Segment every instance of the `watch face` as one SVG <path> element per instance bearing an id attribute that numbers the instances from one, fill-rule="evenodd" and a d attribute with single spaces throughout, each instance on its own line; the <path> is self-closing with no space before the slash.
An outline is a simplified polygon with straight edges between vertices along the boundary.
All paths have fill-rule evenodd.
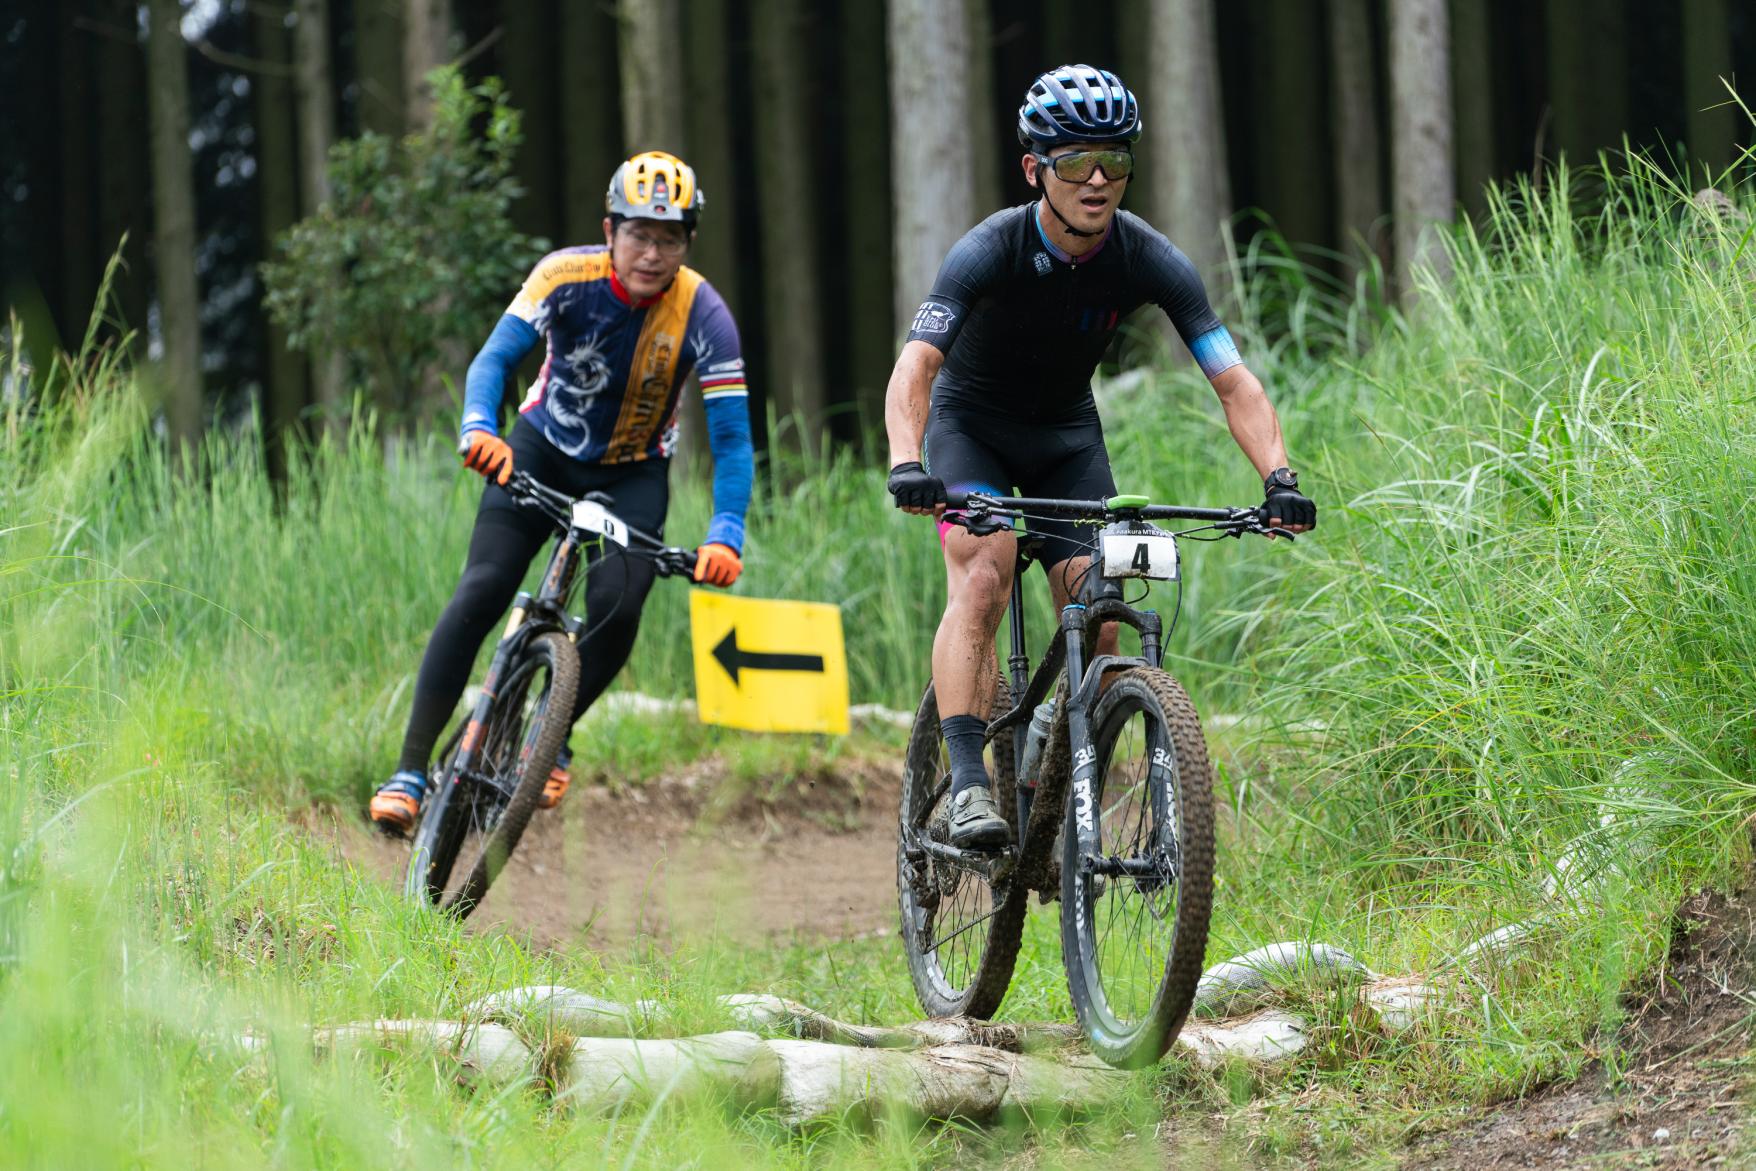
<path id="1" fill-rule="evenodd" d="M 1272 481 L 1278 485 L 1289 488 L 1297 488 L 1297 474 L 1288 469 L 1283 468 L 1275 470 L 1271 475 Z"/>

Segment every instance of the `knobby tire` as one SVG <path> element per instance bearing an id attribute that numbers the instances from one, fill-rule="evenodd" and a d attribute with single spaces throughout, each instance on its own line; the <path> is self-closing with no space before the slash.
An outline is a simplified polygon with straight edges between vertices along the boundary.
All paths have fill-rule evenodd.
<path id="1" fill-rule="evenodd" d="M 979 875 L 933 860 L 930 871 L 955 884 L 952 891 L 941 891 L 937 907 L 926 909 L 910 876 L 915 865 L 906 855 L 903 837 L 898 838 L 898 883 L 904 944 L 912 980 L 924 1010 L 931 1017 L 967 1016 L 982 1019 L 991 1017 L 1006 996 L 1020 946 L 1029 891 L 1022 882 L 1009 881 L 996 889 Z M 925 806 L 944 776 L 940 724 L 933 687 L 929 684 L 918 708 L 907 749 L 900 815 L 901 828 L 924 823 Z M 992 742 L 996 802 L 1010 825 L 1015 822 L 1012 735 L 1005 731 Z M 940 908 L 959 900 L 978 902 L 966 913 L 967 922 L 940 923 Z M 949 973 L 935 939 L 955 955 L 974 956 L 973 971 L 960 971 L 969 964 L 955 964 Z M 954 939 L 947 937 L 961 926 L 965 929 Z M 1015 842 L 1019 828 L 1012 824 Z"/>
<path id="2" fill-rule="evenodd" d="M 519 656 L 507 664 L 501 688 L 486 712 L 476 763 L 479 769 L 500 769 L 505 762 L 493 758 L 530 746 L 517 770 L 516 786 L 493 828 L 483 835 L 467 872 L 453 891 L 447 886 L 471 827 L 472 803 L 463 785 L 453 783 L 449 758 L 435 771 L 441 790 L 428 799 L 438 803 L 423 820 L 417 834 L 406 892 L 463 918 L 476 908 L 510 857 L 527 826 L 567 736 L 580 670 L 575 646 L 562 634 L 551 631 L 532 638 Z M 524 705 L 537 671 L 546 672 L 547 684 L 530 714 L 532 723 L 526 727 Z M 420 862 L 424 855 L 430 860 L 423 875 Z"/>
<path id="3" fill-rule="evenodd" d="M 1195 709 L 1181 685 L 1163 670 L 1137 667 L 1116 677 L 1094 708 L 1089 726 L 1097 759 L 1093 807 L 1103 833 L 1103 817 L 1128 799 L 1120 783 L 1107 790 L 1114 750 L 1125 728 L 1145 721 L 1148 731 L 1141 747 L 1149 755 L 1154 740 L 1171 755 L 1169 805 L 1174 831 L 1177 881 L 1174 913 L 1163 916 L 1151 906 L 1155 895 L 1168 889 L 1160 878 L 1107 877 L 1102 892 L 1093 897 L 1091 878 L 1082 875 L 1076 823 L 1078 801 L 1070 794 L 1066 804 L 1061 872 L 1061 916 L 1063 960 L 1077 1017 L 1095 1055 L 1119 1069 L 1154 1065 L 1169 1048 L 1188 1015 L 1202 970 L 1212 902 L 1215 848 L 1211 765 Z M 1122 1019 L 1113 1011 L 1101 964 L 1106 927 L 1100 928 L 1100 917 L 1113 927 L 1120 907 L 1131 897 L 1142 900 L 1134 921 L 1172 925 L 1168 949 L 1155 990 L 1141 1012 Z M 1164 817 L 1150 800 L 1139 820 L 1151 823 L 1146 834 L 1156 844 Z M 1123 957 L 1143 954 L 1138 946 L 1114 949 L 1118 968 Z M 1157 976 L 1156 955 L 1145 963 L 1144 980 Z M 1116 993 L 1127 1000 L 1124 977 L 1115 977 Z M 1107 837 L 1099 844 L 1106 853 L 1118 849 Z"/>

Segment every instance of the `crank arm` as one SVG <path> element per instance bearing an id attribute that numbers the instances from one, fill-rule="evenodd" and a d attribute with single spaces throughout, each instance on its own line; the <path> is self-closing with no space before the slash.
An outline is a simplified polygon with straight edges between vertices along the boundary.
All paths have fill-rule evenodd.
<path id="1" fill-rule="evenodd" d="M 962 849 L 922 836 L 904 849 L 915 848 L 940 861 L 981 875 L 992 885 L 997 884 L 1011 874 L 1017 863 L 1017 852 L 1010 848 L 998 853 Z"/>

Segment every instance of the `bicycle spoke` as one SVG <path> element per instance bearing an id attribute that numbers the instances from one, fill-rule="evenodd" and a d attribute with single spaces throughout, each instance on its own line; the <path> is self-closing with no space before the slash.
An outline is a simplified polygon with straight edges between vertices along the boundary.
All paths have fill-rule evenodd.
<path id="1" fill-rule="evenodd" d="M 949 800 L 950 760 L 941 739 L 929 692 L 912 735 L 903 813 L 902 844 L 899 849 L 899 885 L 902 903 L 905 947 L 910 956 L 910 970 L 923 1004 L 931 1013 L 991 1012 L 996 1005 L 996 963 L 1004 964 L 1000 979 L 1010 974 L 1012 951 L 995 960 L 995 932 L 1009 933 L 1013 950 L 1023 917 L 1007 912 L 1019 909 L 996 891 L 985 874 L 924 850 L 909 854 L 912 835 L 944 843 Z M 990 775 L 998 779 L 1003 773 L 990 763 Z"/>
<path id="2" fill-rule="evenodd" d="M 935 940 L 928 944 L 925 950 L 936 951 L 947 942 L 961 935 L 991 918 L 998 912 L 996 907 L 958 928 L 947 935 Z"/>
<path id="3" fill-rule="evenodd" d="M 1178 877 L 1168 864 L 1159 875 L 1113 874 L 1104 877 L 1100 894 L 1094 889 L 1095 879 L 1086 879 L 1086 897 L 1092 903 L 1097 973 L 1105 1008 L 1124 1028 L 1144 1018 L 1151 1010 L 1174 941 Z M 1160 826 L 1154 812 L 1151 766 L 1154 750 L 1161 738 L 1144 712 L 1135 711 L 1117 731 L 1103 760 L 1098 825 L 1101 855 L 1124 861 L 1163 862 L 1165 834 L 1174 842 L 1174 825 Z"/>

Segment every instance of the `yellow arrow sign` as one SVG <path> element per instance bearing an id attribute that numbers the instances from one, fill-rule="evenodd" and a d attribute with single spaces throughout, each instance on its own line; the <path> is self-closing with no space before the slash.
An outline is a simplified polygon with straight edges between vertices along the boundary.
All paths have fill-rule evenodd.
<path id="1" fill-rule="evenodd" d="M 847 733 L 849 729 L 847 672 L 840 608 L 833 604 L 755 599 L 697 590 L 691 591 L 690 610 L 698 711 L 703 722 L 755 731 Z"/>

